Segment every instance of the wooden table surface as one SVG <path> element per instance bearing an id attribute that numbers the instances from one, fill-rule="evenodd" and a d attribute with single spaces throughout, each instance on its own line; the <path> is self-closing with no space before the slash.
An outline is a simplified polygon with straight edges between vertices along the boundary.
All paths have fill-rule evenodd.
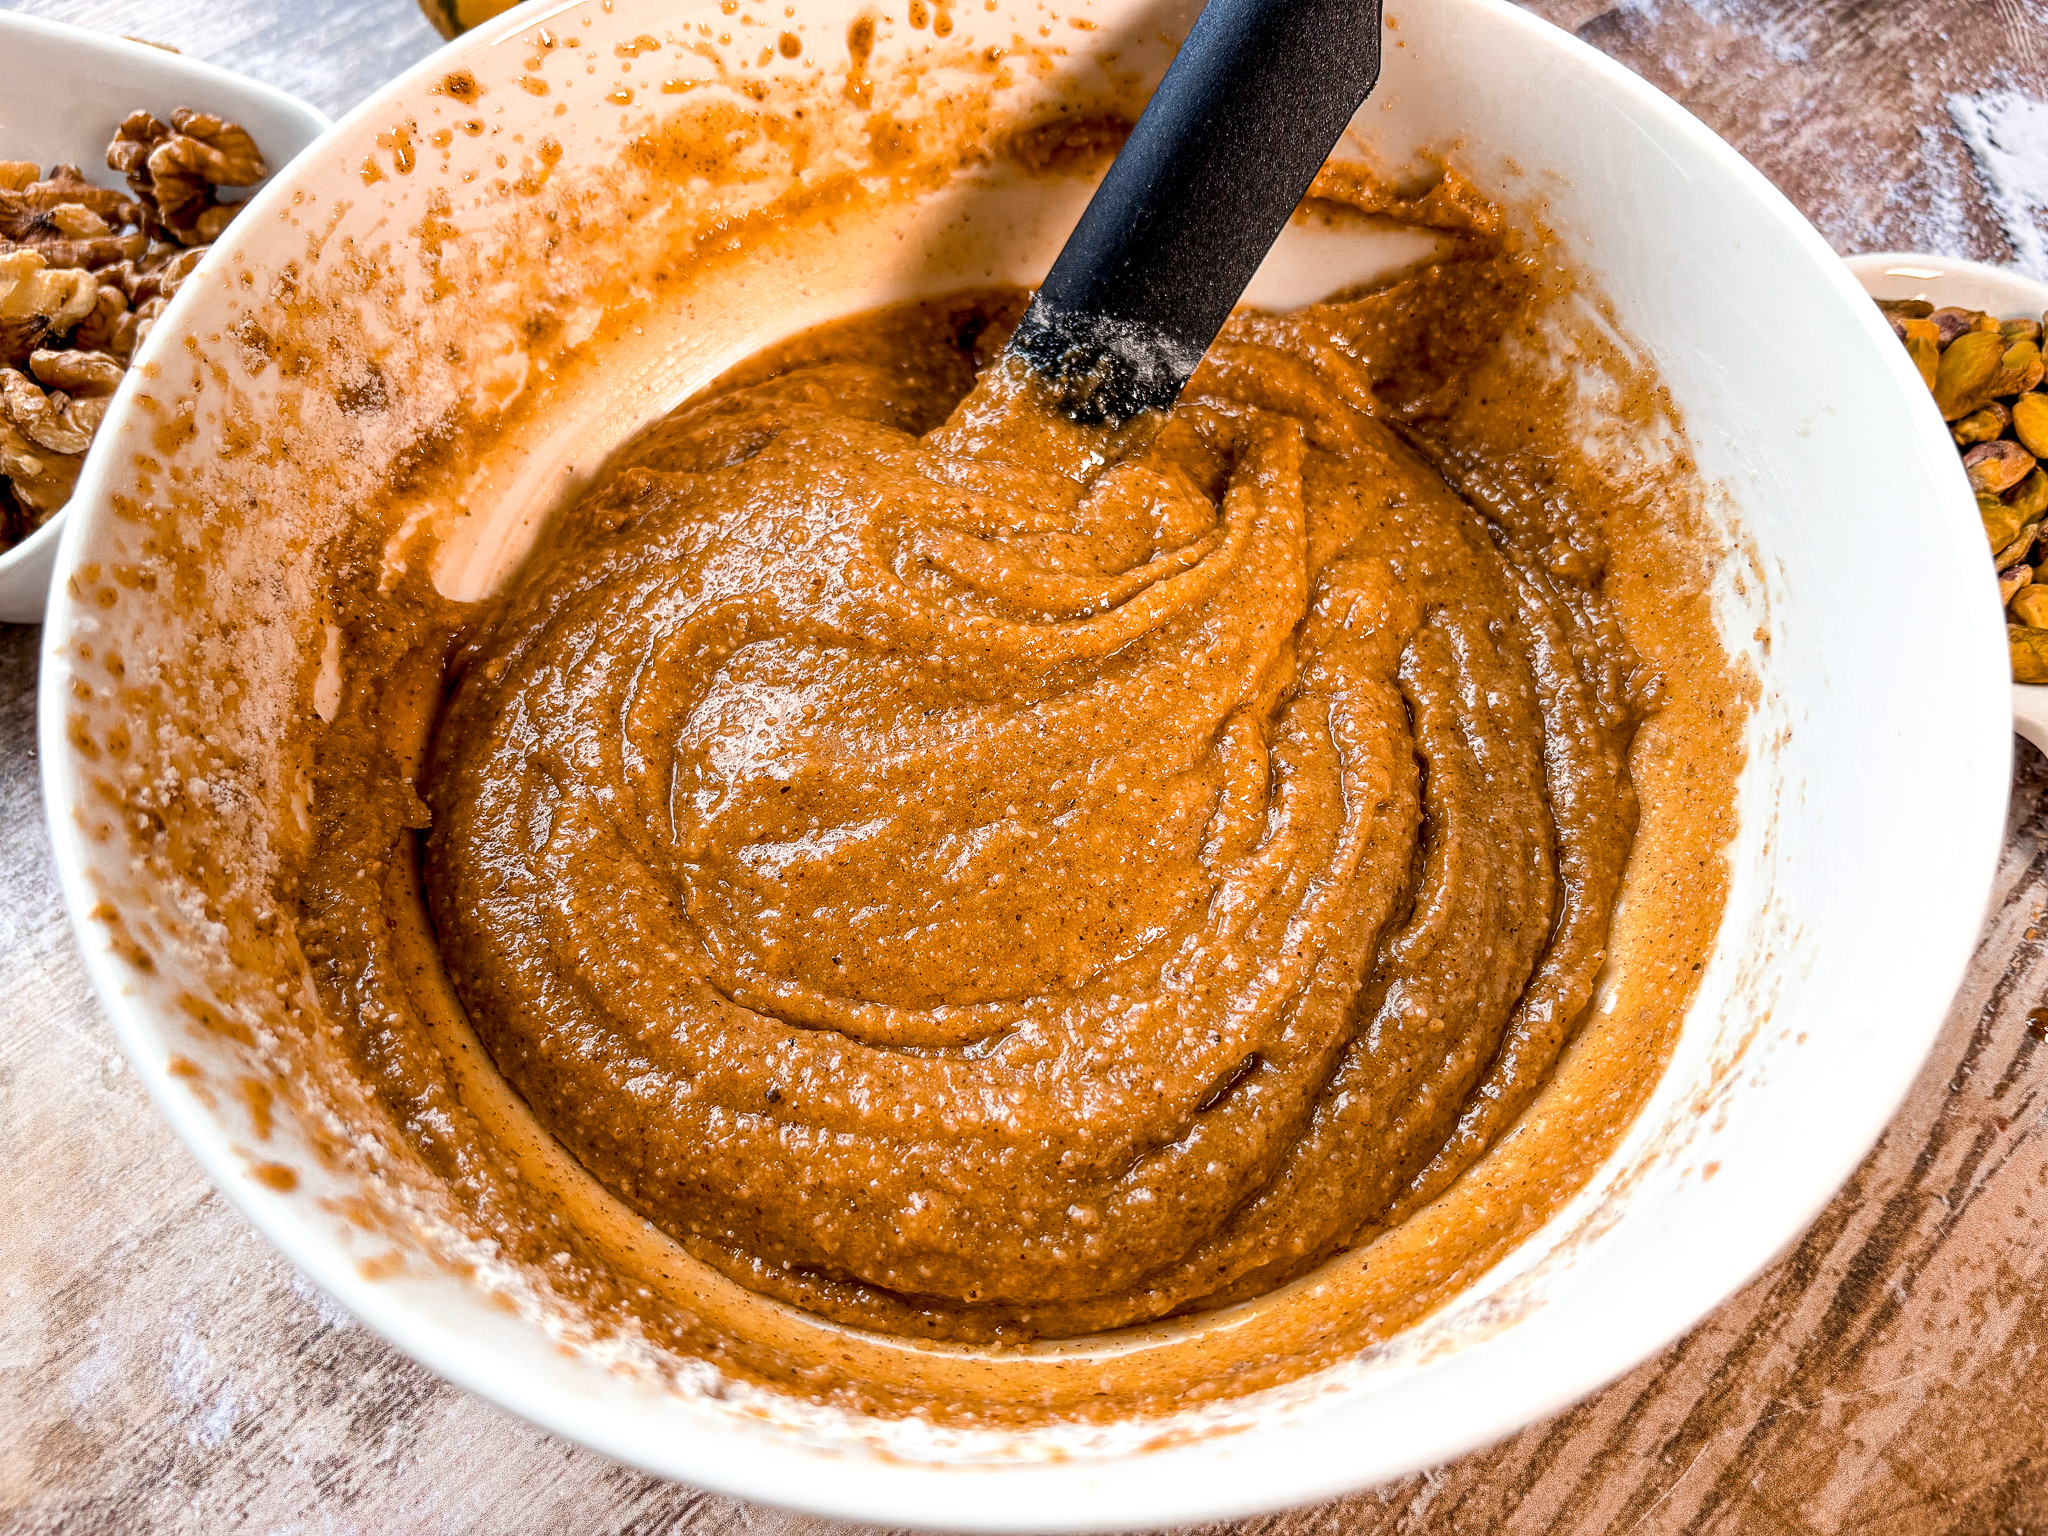
<path id="1" fill-rule="evenodd" d="M 210 1186 L 146 1101 L 88 987 L 52 875 L 32 734 L 36 630 L 0 625 L 0 1246 L 0 1533 L 543 1533 L 822 1532 L 825 1523 L 658 1482 L 532 1428 L 433 1377 L 358 1327 L 265 1245 Z M 2048 1533 L 2048 1010 L 2048 762 L 2019 746 L 2005 861 L 1975 962 L 1909 1102 L 1855 1178 L 1792 1252 L 1681 1342 L 1572 1411 L 1461 1461 L 1339 1502 L 1241 1525 L 1243 1532 L 1721 1532 Z M 2048 278 L 2048 0 L 1539 0 L 1533 8 L 1609 52 L 1685 103 L 1760 165 L 1843 251 L 1912 247 L 2024 264 Z M 338 112 L 435 44 L 409 0 L 25 0 L 12 8 L 157 40 L 268 80 Z"/>

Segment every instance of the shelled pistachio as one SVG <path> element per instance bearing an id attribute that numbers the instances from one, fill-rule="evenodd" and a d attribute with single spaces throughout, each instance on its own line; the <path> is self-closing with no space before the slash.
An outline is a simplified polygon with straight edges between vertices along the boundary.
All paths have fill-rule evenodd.
<path id="1" fill-rule="evenodd" d="M 1948 424 L 1976 498 L 2007 614 L 2012 673 L 2016 681 L 2048 685 L 2048 549 L 2041 538 L 2048 510 L 2048 404 L 2041 347 L 2046 316 L 2002 318 L 1959 307 L 1936 308 L 1922 299 L 1879 301 Z"/>

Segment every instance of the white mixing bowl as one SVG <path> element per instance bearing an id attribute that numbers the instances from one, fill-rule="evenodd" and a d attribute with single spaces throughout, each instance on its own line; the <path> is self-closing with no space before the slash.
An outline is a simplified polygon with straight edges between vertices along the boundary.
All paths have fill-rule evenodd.
<path id="1" fill-rule="evenodd" d="M 1228 1516 L 1344 1491 L 1419 1468 L 1508 1433 L 1629 1369 L 1703 1316 L 1798 1234 L 1870 1146 L 1902 1097 L 1941 1021 L 1981 921 L 2002 823 L 2010 750 L 2005 664 L 1991 573 L 1958 459 L 1883 321 L 1814 231 L 1746 162 L 1636 77 L 1501 0 L 1395 0 L 1383 85 L 1354 125 L 1355 147 L 1398 167 L 1430 149 L 1448 152 L 1491 193 L 1538 205 L 1621 328 L 1660 368 L 1704 475 L 1739 534 L 1719 574 L 1723 632 L 1759 676 L 1724 923 L 1665 1076 L 1619 1148 L 1585 1190 L 1448 1306 L 1392 1340 L 1291 1385 L 1165 1420 L 1009 1432 L 785 1411 L 756 1394 L 716 1390 L 707 1370 L 653 1373 L 621 1342 L 522 1302 L 483 1246 L 432 1256 L 333 1170 L 347 1107 L 289 1091 L 253 1117 L 235 1085 L 259 1065 L 269 1036 L 247 967 L 279 941 L 265 863 L 294 837 L 293 724 L 321 709 L 341 641 L 310 553 L 402 456 L 415 480 L 447 504 L 381 553 L 385 571 L 431 557 L 445 586 L 473 590 L 604 446 L 768 338 L 890 296 L 1041 271 L 1087 192 L 1078 180 L 1022 198 L 929 168 L 912 217 L 868 218 L 857 180 L 830 182 L 833 125 L 911 165 L 975 113 L 1098 89 L 1141 88 L 1168 56 L 1191 7 L 1145 0 L 906 5 L 847 80 L 853 4 L 813 0 L 786 20 L 693 0 L 534 0 L 418 68 L 308 151 L 234 227 L 207 282 L 188 285 L 152 336 L 104 431 L 60 553 L 47 629 L 42 741 L 59 868 L 94 981 L 163 1112 L 228 1194 L 307 1275 L 416 1359 L 529 1419 L 667 1476 L 803 1509 L 892 1524 L 984 1529 L 1122 1528 Z M 621 186 L 647 185 L 621 147 L 653 117 L 694 93 L 819 74 L 819 133 L 810 175 L 847 203 L 822 236 L 765 246 L 745 268 L 643 294 L 647 321 L 602 333 L 608 366 L 551 419 L 464 459 L 459 407 L 489 418 L 608 320 L 603 252 L 578 243 L 595 201 Z M 1265 297 L 1311 297 L 1384 263 L 1387 236 L 1292 234 Z M 785 146 L 734 137 L 655 159 L 683 201 L 770 177 Z M 865 121 L 863 83 L 925 91 L 921 118 Z M 700 226 L 681 264 L 714 257 L 747 209 Z M 621 271 L 636 240 L 673 239 L 654 213 L 618 236 Z M 976 64 L 906 75 L 898 66 L 948 57 Z M 1113 47 L 1122 86 L 1091 61 Z"/>

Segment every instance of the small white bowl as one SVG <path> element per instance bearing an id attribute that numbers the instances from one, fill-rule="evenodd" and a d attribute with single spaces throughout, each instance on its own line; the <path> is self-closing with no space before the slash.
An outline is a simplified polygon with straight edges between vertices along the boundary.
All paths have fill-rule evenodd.
<path id="1" fill-rule="evenodd" d="M 434 458 L 456 410 L 539 387 L 527 336 L 590 335 L 592 279 L 622 262 L 615 223 L 577 244 L 573 213 L 620 171 L 645 119 L 711 90 L 706 70 L 817 72 L 816 122 L 860 110 L 855 69 L 946 89 L 954 77 L 915 68 L 934 33 L 885 24 L 864 0 L 811 0 L 790 23 L 702 0 L 532 0 L 389 85 L 265 192 L 222 242 L 221 281 L 182 290 L 137 363 L 194 395 L 190 430 L 168 436 L 140 387 L 117 400 L 64 541 L 44 639 L 40 737 L 56 864 L 90 972 L 141 1080 L 219 1186 L 312 1280 L 415 1359 L 533 1421 L 631 1464 L 734 1494 L 875 1524 L 994 1530 L 1124 1529 L 1217 1519 L 1328 1496 L 1435 1464 L 1559 1410 L 1667 1345 L 1791 1243 L 1867 1153 L 1919 1070 L 1976 941 L 2000 846 L 2012 746 L 1993 581 L 1963 470 L 1903 350 L 1827 243 L 1751 165 L 1636 75 L 1505 0 L 1394 0 L 1383 83 L 1352 127 L 1362 150 L 1384 165 L 1447 149 L 1491 192 L 1543 205 L 1543 223 L 1657 365 L 1735 532 L 1715 589 L 1724 635 L 1757 675 L 1723 923 L 1673 1054 L 1650 1100 L 1587 1188 L 1450 1304 L 1403 1334 L 1283 1388 L 1158 1419 L 972 1431 L 770 1402 L 689 1371 L 643 1372 L 623 1347 L 525 1302 L 484 1250 L 444 1263 L 393 1222 L 354 1224 L 365 1190 L 321 1161 L 348 1107 L 279 1102 L 257 1122 L 232 1092 L 262 1042 L 197 999 L 226 997 L 260 1028 L 283 1007 L 235 944 L 270 942 L 267 867 L 295 833 L 298 760 L 282 755 L 338 679 L 327 548 L 359 576 L 356 492 Z M 644 331 L 622 324 L 596 383 L 454 484 L 471 564 L 489 564 L 617 437 L 779 333 L 913 292 L 1041 274 L 1087 188 L 1000 202 L 962 177 L 894 223 L 853 211 L 798 251 L 767 247 L 674 285 Z M 1095 78 L 1089 56 L 1108 49 L 1122 78 L 1150 79 L 1196 6 L 1120 0 L 1050 9 L 1039 0 L 895 9 L 993 62 L 1036 110 Z M 144 582 L 160 527 L 209 552 L 186 596 Z M 1156 1340 L 1079 1341 L 1053 1364 L 1086 1387 L 1092 1360 L 1137 1360 Z M 167 854 L 155 830 L 124 784 L 176 807 L 189 836 Z M 319 348 L 331 315 L 374 326 L 378 353 Z M 284 373 L 276 333 L 297 328 L 305 369 Z M 459 304 L 440 298 L 446 272 L 481 283 Z M 742 171 L 762 143 L 722 140 Z"/>
<path id="2" fill-rule="evenodd" d="M 275 174 L 330 126 L 325 115 L 305 102 L 269 86 L 163 49 L 115 36 L 0 11 L 0 59 L 5 59 L 6 87 L 0 94 L 0 159 L 34 159 L 43 168 L 62 163 L 77 165 L 89 179 L 116 188 L 122 180 L 105 166 L 106 148 L 124 116 L 142 106 L 163 117 L 179 106 L 216 112 L 248 128 Z M 40 623 L 68 505 L 22 542 L 0 555 L 0 622 Z"/>
<path id="3" fill-rule="evenodd" d="M 1980 310 L 2005 318 L 2041 318 L 2048 310 L 2048 284 L 2007 268 L 1964 259 L 1910 252 L 1879 252 L 1848 258 L 1848 264 L 1871 297 L 1883 299 L 1922 298 L 1938 307 L 1953 306 Z M 2015 731 L 2036 747 L 2048 753 L 2048 686 L 2014 683 L 2011 690 Z"/>

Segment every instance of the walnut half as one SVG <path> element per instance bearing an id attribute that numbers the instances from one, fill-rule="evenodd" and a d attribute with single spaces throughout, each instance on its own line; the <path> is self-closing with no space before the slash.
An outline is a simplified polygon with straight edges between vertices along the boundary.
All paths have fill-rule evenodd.
<path id="1" fill-rule="evenodd" d="M 60 335 L 91 312 L 97 300 L 97 284 L 89 271 L 50 267 L 41 253 L 23 249 L 0 250 L 0 363 L 18 364 L 48 338 Z"/>
<path id="2" fill-rule="evenodd" d="M 137 111 L 125 119 L 107 155 L 108 166 L 124 174 L 144 209 L 145 227 L 167 231 L 184 245 L 200 245 L 216 239 L 236 210 L 217 198 L 218 187 L 254 185 L 268 170 L 248 131 L 215 115 L 180 108 L 168 126 L 146 111 Z"/>
<path id="3" fill-rule="evenodd" d="M 18 370 L 0 367 L 0 474 L 9 482 L 12 498 L 21 512 L 9 521 L 21 524 L 17 537 L 33 531 L 64 505 L 75 486 L 97 419 L 85 423 L 71 418 L 68 398 L 49 396 Z"/>

